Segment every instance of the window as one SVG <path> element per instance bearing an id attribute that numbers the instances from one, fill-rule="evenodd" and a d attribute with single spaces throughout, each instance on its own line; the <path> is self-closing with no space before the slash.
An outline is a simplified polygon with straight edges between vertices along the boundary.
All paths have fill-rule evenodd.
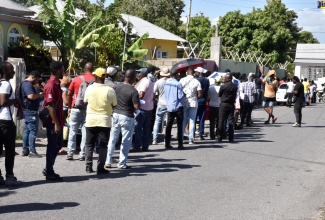
<path id="1" fill-rule="evenodd" d="M 168 53 L 165 51 L 157 51 L 156 57 L 158 58 L 156 59 L 167 58 L 168 58 Z"/>
<path id="2" fill-rule="evenodd" d="M 20 35 L 21 37 L 20 30 L 19 32 L 18 28 L 14 27 L 10 29 L 9 36 L 9 43 L 13 43 L 19 41 Z"/>

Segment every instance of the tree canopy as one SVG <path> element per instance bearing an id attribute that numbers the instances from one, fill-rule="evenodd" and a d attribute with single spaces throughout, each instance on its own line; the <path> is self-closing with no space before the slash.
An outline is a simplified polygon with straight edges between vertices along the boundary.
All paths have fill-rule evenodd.
<path id="1" fill-rule="evenodd" d="M 136 16 L 167 30 L 174 34 L 178 34 L 178 27 L 182 25 L 182 21 L 180 19 L 185 5 L 183 0 L 115 0 L 115 3 L 111 4 L 110 7 L 115 9 L 119 13 L 124 13 Z"/>
<path id="2" fill-rule="evenodd" d="M 224 16 L 220 18 L 218 26 L 218 32 L 219 36 L 223 37 L 223 50 L 241 52 L 255 53 L 258 55 L 263 55 L 271 59 L 271 64 L 279 63 L 292 62 L 295 54 L 287 52 L 294 50 L 297 43 L 303 42 L 306 43 L 318 43 L 311 33 L 306 31 L 301 31 L 296 22 L 297 14 L 292 10 L 287 9 L 285 5 L 279 0 L 267 0 L 267 4 L 264 9 L 253 9 L 252 13 L 242 14 L 239 10 L 235 11 L 229 12 Z"/>

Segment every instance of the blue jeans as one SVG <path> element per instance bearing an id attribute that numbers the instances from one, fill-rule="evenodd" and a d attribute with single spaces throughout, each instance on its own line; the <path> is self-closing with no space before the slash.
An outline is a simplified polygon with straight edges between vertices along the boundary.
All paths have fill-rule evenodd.
<path id="1" fill-rule="evenodd" d="M 25 118 L 24 121 L 24 128 L 22 140 L 23 140 L 23 151 L 28 151 L 32 153 L 36 153 L 35 142 L 38 131 L 38 127 L 39 121 L 38 112 L 36 111 L 32 111 L 26 110 L 28 111 L 24 111 Z"/>
<path id="2" fill-rule="evenodd" d="M 185 129 L 187 121 L 188 120 L 190 121 L 189 126 L 189 138 L 190 142 L 194 137 L 195 131 L 195 121 L 198 107 L 184 107 L 184 112 L 183 127 L 183 131 L 185 131 Z"/>
<path id="3" fill-rule="evenodd" d="M 156 115 L 155 120 L 153 131 L 153 141 L 157 141 L 158 133 L 162 126 L 163 119 L 165 115 L 167 112 L 167 108 L 165 107 L 158 106 L 156 111 Z"/>
<path id="4" fill-rule="evenodd" d="M 69 131 L 68 146 L 68 155 L 73 155 L 76 149 L 76 136 L 80 127 L 81 127 L 82 137 L 80 146 L 81 150 L 80 152 L 80 156 L 85 156 L 85 149 L 86 133 L 85 122 L 86 114 L 86 110 L 81 110 L 76 108 L 72 108 L 71 110 L 70 117 L 69 125 L 70 125 Z"/>
<path id="5" fill-rule="evenodd" d="M 199 105 L 197 111 L 196 120 L 200 121 L 199 122 L 199 137 L 202 138 L 203 138 L 204 132 L 205 120 L 206 106 L 204 105 Z"/>
<path id="6" fill-rule="evenodd" d="M 262 89 L 256 89 L 255 98 L 255 105 L 259 105 L 261 90 Z"/>
<path id="7" fill-rule="evenodd" d="M 46 126 L 48 143 L 47 145 L 46 156 L 46 168 L 47 174 L 53 174 L 54 172 L 53 167 L 57 156 L 59 151 L 63 145 L 63 133 L 57 134 L 54 133 L 54 125 L 55 124 L 51 123 Z"/>
<path id="8" fill-rule="evenodd" d="M 147 111 L 145 110 L 140 109 L 140 112 L 135 119 L 135 143 L 134 148 L 136 149 L 140 149 L 142 145 L 142 148 L 144 150 L 148 150 L 149 145 L 150 127 L 152 110 Z"/>
<path id="9" fill-rule="evenodd" d="M 119 138 L 119 135 L 122 131 L 122 137 L 120 153 L 118 167 L 126 167 L 126 162 L 128 155 L 130 149 L 131 149 L 132 145 L 132 141 L 133 133 L 134 129 L 135 119 L 121 114 L 113 113 L 113 118 L 112 127 L 110 133 L 110 137 L 108 145 L 108 149 L 107 153 L 106 164 L 112 164 L 112 156 L 115 150 L 115 147 L 117 142 Z"/>

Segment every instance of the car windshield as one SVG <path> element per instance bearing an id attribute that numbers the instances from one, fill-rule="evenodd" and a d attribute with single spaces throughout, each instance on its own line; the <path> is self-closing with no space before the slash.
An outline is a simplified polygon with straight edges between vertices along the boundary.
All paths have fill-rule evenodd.
<path id="1" fill-rule="evenodd" d="M 280 89 L 287 89 L 287 84 L 281 84 L 279 88 Z"/>

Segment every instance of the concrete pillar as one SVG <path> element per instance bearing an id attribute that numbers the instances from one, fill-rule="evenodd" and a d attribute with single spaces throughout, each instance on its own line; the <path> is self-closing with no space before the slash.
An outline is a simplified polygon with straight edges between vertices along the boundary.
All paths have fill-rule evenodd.
<path id="1" fill-rule="evenodd" d="M 220 37 L 212 37 L 211 40 L 210 57 L 210 59 L 215 61 L 217 65 L 217 69 L 218 71 L 221 67 L 220 68 L 222 53 L 222 38 Z"/>

